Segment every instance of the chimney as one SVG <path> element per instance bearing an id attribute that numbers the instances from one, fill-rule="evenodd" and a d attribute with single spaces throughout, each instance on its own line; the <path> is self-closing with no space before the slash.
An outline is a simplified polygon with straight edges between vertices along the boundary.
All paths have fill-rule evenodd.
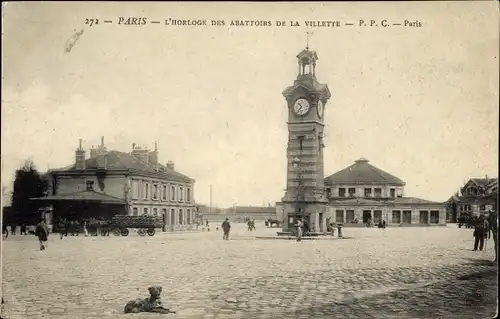
<path id="1" fill-rule="evenodd" d="M 78 170 L 85 170 L 85 151 L 82 147 L 82 141 L 80 138 L 79 143 L 79 147 L 75 152 L 75 168 Z"/>
<path id="2" fill-rule="evenodd" d="M 106 148 L 104 144 L 104 136 L 102 136 L 101 139 L 101 145 L 98 147 L 96 157 L 97 155 L 97 168 L 100 169 L 107 169 L 107 158 L 108 156 Z"/>
<path id="3" fill-rule="evenodd" d="M 167 168 L 173 170 L 175 170 L 175 165 L 174 161 L 168 161 L 166 165 Z"/>
<path id="4" fill-rule="evenodd" d="M 149 155 L 149 162 L 154 165 L 155 165 L 156 170 L 158 170 L 158 156 L 159 152 L 158 151 L 157 143 L 155 140 L 155 147 L 154 151 L 150 152 Z"/>
<path id="5" fill-rule="evenodd" d="M 135 146 L 135 142 L 133 145 L 134 148 L 132 152 L 132 155 L 142 162 L 146 164 L 149 164 L 149 150 L 146 148 L 142 148 L 139 146 Z"/>

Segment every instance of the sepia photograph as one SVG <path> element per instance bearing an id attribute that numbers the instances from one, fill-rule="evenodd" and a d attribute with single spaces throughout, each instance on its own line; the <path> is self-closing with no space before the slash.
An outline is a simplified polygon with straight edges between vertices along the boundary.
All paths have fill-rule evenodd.
<path id="1" fill-rule="evenodd" d="M 1 319 L 154 318 L 236 318 L 241 319 L 334 318 L 496 318 L 498 313 L 498 225 L 499 61 L 499 7 L 496 1 L 346 2 L 120 2 L 20 1 L 2 3 L 1 169 Z"/>

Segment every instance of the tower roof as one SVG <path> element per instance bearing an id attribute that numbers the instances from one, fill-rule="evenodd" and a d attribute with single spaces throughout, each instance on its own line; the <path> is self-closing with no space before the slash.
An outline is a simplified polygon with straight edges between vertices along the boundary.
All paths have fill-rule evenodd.
<path id="1" fill-rule="evenodd" d="M 404 186 L 405 182 L 398 178 L 370 164 L 368 159 L 361 157 L 352 165 L 325 178 L 325 185 L 342 184 L 361 184 L 365 183 L 370 184 L 374 184 L 387 185 L 387 184 Z"/>

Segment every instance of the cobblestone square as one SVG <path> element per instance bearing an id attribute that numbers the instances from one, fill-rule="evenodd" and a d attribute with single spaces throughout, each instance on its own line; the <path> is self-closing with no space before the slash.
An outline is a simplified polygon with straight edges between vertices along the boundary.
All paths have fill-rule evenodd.
<path id="1" fill-rule="evenodd" d="M 160 316 L 168 318 L 436 318 L 491 318 L 496 314 L 497 267 L 488 261 L 494 259 L 493 242 L 488 240 L 486 251 L 472 252 L 472 230 L 460 229 L 456 226 L 415 228 L 345 228 L 343 234 L 353 238 L 342 240 L 315 240 L 299 242 L 291 240 L 258 240 L 253 237 L 275 235 L 278 229 L 257 225 L 257 231 L 248 232 L 243 224 L 234 224 L 230 240 L 223 242 L 221 232 L 212 228 L 211 232 L 188 233 L 158 233 L 152 237 L 141 237 L 133 233 L 127 237 L 67 237 L 62 240 L 56 235 L 50 235 L 48 250 L 38 251 L 35 236 L 10 236 L 3 244 L 3 295 L 5 302 L 2 317 L 7 319 L 22 318 L 152 318 Z M 178 313 L 167 315 L 143 314 L 124 315 L 122 311 L 127 301 L 148 296 L 147 287 L 157 284 L 163 286 L 162 301 Z"/>

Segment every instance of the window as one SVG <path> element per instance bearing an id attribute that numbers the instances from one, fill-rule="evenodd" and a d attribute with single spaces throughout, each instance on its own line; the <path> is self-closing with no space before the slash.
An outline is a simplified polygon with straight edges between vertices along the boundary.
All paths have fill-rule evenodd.
<path id="1" fill-rule="evenodd" d="M 171 186 L 171 201 L 175 201 L 175 186 Z"/>
<path id="2" fill-rule="evenodd" d="M 374 192 L 375 197 L 382 197 L 382 188 L 376 188 L 375 187 Z"/>
<path id="3" fill-rule="evenodd" d="M 431 211 L 430 214 L 431 214 L 430 217 L 430 223 L 433 224 L 439 224 L 439 211 Z"/>
<path id="4" fill-rule="evenodd" d="M 139 192 L 140 191 L 139 186 L 140 186 L 138 181 L 132 181 L 132 198 L 134 199 L 138 199 L 140 195 Z"/>
<path id="5" fill-rule="evenodd" d="M 179 190 L 179 201 L 183 201 L 183 187 L 180 187 Z"/>
<path id="6" fill-rule="evenodd" d="M 86 190 L 89 191 L 93 191 L 94 189 L 94 181 L 86 181 Z"/>
<path id="7" fill-rule="evenodd" d="M 187 202 L 191 202 L 191 189 L 189 188 L 187 188 L 187 193 L 186 200 Z"/>
<path id="8" fill-rule="evenodd" d="M 355 217 L 354 210 L 347 210 L 346 213 L 346 222 L 348 223 L 352 223 L 355 219 Z"/>
<path id="9" fill-rule="evenodd" d="M 138 209 L 139 208 L 135 207 L 133 209 L 133 215 L 136 216 L 138 215 Z"/>
<path id="10" fill-rule="evenodd" d="M 344 188 L 339 188 L 339 197 L 345 197 L 346 195 L 346 189 Z"/>
<path id="11" fill-rule="evenodd" d="M 153 214 L 154 216 L 158 216 L 158 209 L 157 208 L 153 208 Z"/>
<path id="12" fill-rule="evenodd" d="M 480 205 L 480 210 L 482 211 L 486 210 L 486 205 L 482 204 L 484 205 Z"/>
<path id="13" fill-rule="evenodd" d="M 170 225 L 175 225 L 175 209 L 171 209 L 170 216 Z"/>
<path id="14" fill-rule="evenodd" d="M 183 223 L 183 210 L 181 209 L 179 209 L 179 225 L 182 225 Z"/>
<path id="15" fill-rule="evenodd" d="M 405 210 L 403 212 L 403 223 L 410 224 L 411 224 L 411 211 Z"/>
<path id="16" fill-rule="evenodd" d="M 326 191 L 328 199 L 329 198 L 331 197 L 331 188 L 327 188 Z"/>
<path id="17" fill-rule="evenodd" d="M 156 185 L 153 185 L 153 199 L 156 199 L 154 200 L 158 199 L 158 185 L 154 184 Z"/>
<path id="18" fill-rule="evenodd" d="M 393 210 L 392 213 L 392 223 L 395 224 L 400 224 L 401 222 L 401 211 L 395 210 Z"/>
<path id="19" fill-rule="evenodd" d="M 397 196 L 395 196 L 396 192 L 395 194 L 395 190 L 396 189 L 392 188 L 390 190 L 390 197 L 393 198 Z"/>
<path id="20" fill-rule="evenodd" d="M 336 223 L 343 223 L 344 221 L 344 211 L 342 210 L 336 210 Z"/>
<path id="21" fill-rule="evenodd" d="M 148 215 L 148 208 L 144 208 L 143 211 L 143 215 Z"/>
<path id="22" fill-rule="evenodd" d="M 162 198 L 163 200 L 167 200 L 167 193 L 168 189 L 166 185 L 163 185 L 163 189 Z"/>
<path id="23" fill-rule="evenodd" d="M 365 188 L 364 191 L 364 196 L 367 197 L 371 197 L 372 193 L 372 189 L 370 188 Z"/>
<path id="24" fill-rule="evenodd" d="M 162 209 L 163 224 L 165 225 L 169 224 L 168 223 L 167 209 Z"/>
<path id="25" fill-rule="evenodd" d="M 421 211 L 419 212 L 420 216 L 420 224 L 427 224 L 428 222 L 428 211 Z"/>
<path id="26" fill-rule="evenodd" d="M 356 189 L 354 188 L 349 188 L 348 191 L 349 197 L 355 197 L 356 193 Z"/>
<path id="27" fill-rule="evenodd" d="M 144 199 L 148 199 L 149 197 L 149 185 L 150 184 L 146 183 L 144 185 L 144 190 L 143 197 Z"/>
<path id="28" fill-rule="evenodd" d="M 305 137 L 306 136 L 299 136 L 297 137 L 299 141 L 299 146 L 301 152 L 303 149 L 303 141 Z"/>
<path id="29" fill-rule="evenodd" d="M 189 209 L 187 209 L 187 224 L 190 225 L 191 223 L 191 210 Z"/>

